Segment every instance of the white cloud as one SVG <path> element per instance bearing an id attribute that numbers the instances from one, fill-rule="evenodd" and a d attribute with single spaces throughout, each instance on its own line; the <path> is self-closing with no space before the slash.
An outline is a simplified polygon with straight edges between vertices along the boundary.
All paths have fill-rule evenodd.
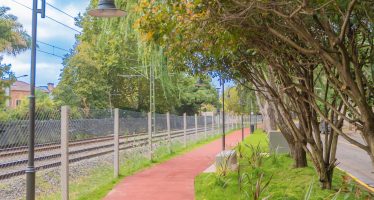
<path id="1" fill-rule="evenodd" d="M 46 42 L 65 49 L 70 49 L 75 41 L 75 36 L 76 32 L 53 21 L 46 18 L 42 20 L 38 14 L 38 28 L 37 39 L 40 41 Z M 36 78 L 37 85 L 44 85 L 48 82 L 57 83 L 62 65 L 62 59 L 60 58 L 38 52 L 37 57 L 37 80 Z M 18 17 L 18 21 L 22 24 L 27 32 L 31 35 L 31 10 L 28 9 L 10 0 L 1 0 L 0 6 L 6 6 L 11 8 L 10 13 Z M 30 51 L 27 51 L 16 56 L 16 57 L 5 55 L 3 62 L 12 64 L 12 70 L 18 75 L 29 74 L 30 69 Z M 90 0 L 70 1 L 66 0 L 47 0 L 47 2 L 73 16 L 77 16 L 79 12 L 83 13 L 88 5 Z M 80 28 L 74 25 L 74 19 L 71 18 L 47 5 L 46 10 L 46 15 L 75 29 L 80 30 Z M 29 7 L 32 7 L 32 0 L 14 0 Z M 53 48 L 44 45 L 40 45 L 41 50 L 53 53 Z M 55 53 L 61 56 L 67 52 L 56 51 Z M 28 81 L 28 78 L 24 78 L 23 81 Z"/>
<path id="2" fill-rule="evenodd" d="M 60 75 L 60 71 L 62 68 L 62 64 L 61 66 L 62 59 L 57 59 L 46 62 L 42 60 L 38 62 L 37 61 L 36 70 L 36 84 L 39 85 L 44 85 L 49 82 L 56 83 L 58 83 L 59 73 Z M 20 76 L 25 74 L 29 75 L 30 73 L 30 51 L 28 51 L 18 55 L 15 57 L 10 56 L 6 56 L 7 62 L 12 64 L 12 69 L 16 76 Z M 24 81 L 29 82 L 29 77 L 19 79 Z M 40 52 L 38 55 L 37 59 L 38 58 L 42 57 Z"/>

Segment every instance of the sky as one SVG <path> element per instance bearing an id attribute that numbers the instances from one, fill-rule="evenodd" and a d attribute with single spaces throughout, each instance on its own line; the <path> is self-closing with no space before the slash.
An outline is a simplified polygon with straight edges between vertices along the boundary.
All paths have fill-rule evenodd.
<path id="1" fill-rule="evenodd" d="M 47 18 L 41 19 L 39 14 L 38 17 L 38 25 L 37 40 L 43 42 L 68 50 L 72 48 L 75 42 L 75 34 L 79 33 L 72 30 Z M 62 58 L 40 52 L 37 52 L 36 79 L 36 85 L 47 85 L 47 83 L 52 83 L 57 84 L 59 81 L 59 76 L 63 67 L 62 62 Z M 32 8 L 32 0 L 0 0 L 0 6 L 5 6 L 10 8 L 9 14 L 12 14 L 18 17 L 18 21 L 22 24 L 29 35 L 31 35 L 32 21 L 31 23 L 32 11 L 16 3 L 18 2 Z M 10 64 L 12 65 L 12 71 L 15 72 L 16 76 L 29 75 L 30 69 L 31 51 L 29 50 L 15 56 L 4 55 L 3 63 Z M 74 17 L 84 12 L 89 4 L 90 0 L 45 0 L 50 4 L 57 8 Z M 74 19 L 60 12 L 48 5 L 46 5 L 46 15 L 75 29 L 81 32 L 81 28 L 74 26 Z M 39 43 L 39 50 L 40 50 L 60 56 L 64 56 L 67 52 Z M 19 78 L 22 81 L 29 82 L 29 77 Z M 39 7 L 41 1 L 39 0 Z"/>

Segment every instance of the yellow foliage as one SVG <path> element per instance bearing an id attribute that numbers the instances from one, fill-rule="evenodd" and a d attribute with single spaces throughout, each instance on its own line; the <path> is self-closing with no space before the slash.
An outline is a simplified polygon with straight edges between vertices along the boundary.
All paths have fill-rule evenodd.
<path id="1" fill-rule="evenodd" d="M 152 38 L 154 34 L 154 32 L 150 31 L 152 32 L 148 32 L 142 36 L 142 40 L 145 41 L 150 41 Z"/>
<path id="2" fill-rule="evenodd" d="M 141 19 L 142 18 L 140 18 L 136 20 L 132 26 L 134 29 L 138 29 L 140 27 Z"/>

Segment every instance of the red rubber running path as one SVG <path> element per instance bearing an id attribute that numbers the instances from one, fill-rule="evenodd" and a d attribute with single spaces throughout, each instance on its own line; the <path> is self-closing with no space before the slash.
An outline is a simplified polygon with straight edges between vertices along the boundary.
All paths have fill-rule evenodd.
<path id="1" fill-rule="evenodd" d="M 114 188 L 104 199 L 107 200 L 194 200 L 194 178 L 214 163 L 215 157 L 222 149 L 222 139 L 220 138 L 210 143 L 179 156 L 173 158 L 165 162 L 139 172 L 131 176 L 127 177 Z M 236 146 L 241 140 L 241 129 L 231 134 L 226 136 L 226 145 L 227 149 Z M 249 129 L 245 129 L 245 133 L 248 133 Z"/>

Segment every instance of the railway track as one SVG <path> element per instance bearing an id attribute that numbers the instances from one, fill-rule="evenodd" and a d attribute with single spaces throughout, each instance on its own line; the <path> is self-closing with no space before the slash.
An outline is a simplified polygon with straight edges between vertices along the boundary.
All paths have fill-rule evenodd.
<path id="1" fill-rule="evenodd" d="M 114 144 L 109 142 L 113 141 L 113 135 L 109 136 L 83 140 L 72 142 L 69 145 L 69 156 L 72 157 L 68 162 L 73 163 L 107 154 L 112 153 Z M 48 143 L 50 144 L 40 145 L 36 148 L 36 152 L 47 152 L 54 150 L 55 152 L 43 156 L 35 157 L 36 164 L 36 170 L 46 169 L 56 167 L 61 165 L 59 159 L 61 155 L 58 151 L 60 145 L 56 143 Z M 4 180 L 13 177 L 25 174 L 24 166 L 27 162 L 27 159 L 19 159 L 1 163 L 0 164 L 0 180 Z M 133 136 L 124 136 L 120 137 L 120 150 L 125 150 L 145 147 L 148 143 L 148 134 L 140 134 Z M 18 148 L 0 150 L 0 158 L 8 157 L 17 157 L 17 155 L 26 154 L 27 150 L 21 148 L 25 147 L 16 147 Z M 152 143 L 157 144 L 167 140 L 168 134 L 165 132 L 156 134 L 152 138 Z M 184 130 L 171 131 L 171 139 L 183 138 L 184 134 Z M 191 129 L 186 129 L 186 135 L 188 136 L 195 135 L 195 128 Z M 204 134 L 204 128 L 198 128 L 198 134 Z M 211 126 L 206 131 L 212 131 Z M 85 148 L 89 143 L 91 146 Z M 72 147 L 77 147 L 74 149 L 70 148 Z M 5 171 L 5 173 L 1 173 L 1 171 Z"/>
<path id="2" fill-rule="evenodd" d="M 69 147 L 77 146 L 82 145 L 94 143 L 103 142 L 113 140 L 113 135 L 108 135 L 110 136 L 104 136 L 93 138 L 69 142 Z M 23 147 L 8 148 L 4 149 L 0 149 L 0 158 L 3 157 L 25 154 L 29 151 L 27 146 L 21 146 Z M 47 144 L 39 144 L 35 146 L 35 152 L 37 152 L 49 150 L 57 149 L 61 148 L 59 143 L 49 143 Z M 130 138 L 134 136 L 132 136 L 122 136 L 119 138 Z M 148 134 L 139 134 L 141 135 L 136 135 L 139 136 L 144 136 Z"/>

